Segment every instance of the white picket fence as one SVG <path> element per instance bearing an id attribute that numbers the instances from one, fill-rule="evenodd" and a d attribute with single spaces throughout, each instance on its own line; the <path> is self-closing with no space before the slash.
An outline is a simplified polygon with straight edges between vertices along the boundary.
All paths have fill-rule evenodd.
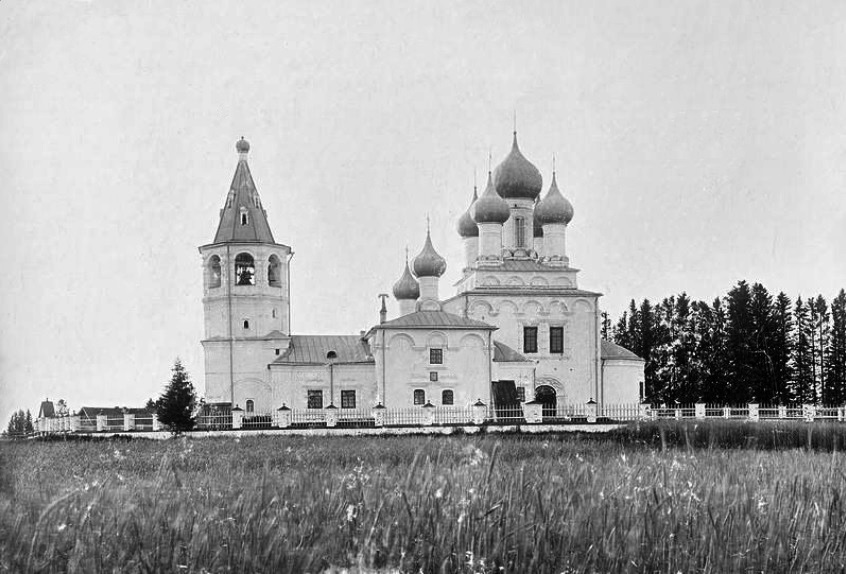
<path id="1" fill-rule="evenodd" d="M 591 401 L 585 404 L 541 404 L 534 401 L 506 406 L 497 405 L 489 406 L 481 402 L 468 406 L 436 406 L 429 404 L 414 407 L 388 408 L 378 405 L 369 409 L 341 409 L 334 407 L 319 409 L 289 409 L 285 407 L 269 412 L 245 412 L 239 409 L 200 414 L 195 420 L 195 431 L 306 428 L 343 428 L 453 426 L 492 424 L 500 425 L 596 423 L 610 423 L 651 420 L 718 419 L 759 421 L 794 420 L 814 421 L 819 420 L 846 421 L 846 405 L 762 405 L 754 403 L 739 405 L 684 404 L 656 405 L 631 403 L 598 405 Z M 138 432 L 163 430 L 155 415 L 126 415 L 120 416 L 97 415 L 95 419 L 82 418 L 77 415 L 38 419 L 35 426 L 37 434 Z"/>

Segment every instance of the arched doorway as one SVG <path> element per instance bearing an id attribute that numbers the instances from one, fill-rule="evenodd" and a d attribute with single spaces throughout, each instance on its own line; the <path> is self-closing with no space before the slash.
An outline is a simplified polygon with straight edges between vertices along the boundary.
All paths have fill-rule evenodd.
<path id="1" fill-rule="evenodd" d="M 556 392 L 552 386 L 546 385 L 539 385 L 535 391 L 535 400 L 542 404 L 542 414 L 544 418 L 552 417 L 556 417 L 556 407 L 557 403 Z"/>

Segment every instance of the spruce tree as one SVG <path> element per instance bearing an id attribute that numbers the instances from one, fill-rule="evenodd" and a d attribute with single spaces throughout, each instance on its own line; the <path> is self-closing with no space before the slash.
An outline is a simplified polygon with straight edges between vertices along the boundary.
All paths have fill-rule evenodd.
<path id="1" fill-rule="evenodd" d="M 753 327 L 751 313 L 751 303 L 752 295 L 750 287 L 746 281 L 739 281 L 737 285 L 730 290 L 726 298 L 727 308 L 728 362 L 730 370 L 730 386 L 726 398 L 729 403 L 747 403 L 753 397 L 754 371 L 752 344 L 753 334 Z"/>
<path id="2" fill-rule="evenodd" d="M 839 293 L 831 302 L 831 326 L 827 352 L 826 387 L 829 395 L 826 400 L 833 404 L 841 405 L 846 403 L 846 290 L 841 289 Z"/>
<path id="3" fill-rule="evenodd" d="M 791 302 L 789 298 L 784 292 L 780 292 L 775 299 L 772 312 L 773 322 L 773 332 L 770 350 L 770 356 L 772 361 L 773 383 L 776 389 L 776 401 L 780 404 L 787 404 L 793 399 L 790 392 L 793 382 L 793 372 L 791 364 L 791 360 L 793 345 L 793 320 L 791 312 Z"/>
<path id="4" fill-rule="evenodd" d="M 803 403 L 816 403 L 817 397 L 815 391 L 812 367 L 813 359 L 811 340 L 813 332 L 810 322 L 809 310 L 800 296 L 796 301 L 793 314 L 794 318 L 794 330 L 793 334 L 791 367 L 794 374 L 794 379 L 792 393 L 795 401 Z"/>
<path id="5" fill-rule="evenodd" d="M 196 394 L 187 372 L 181 363 L 180 359 L 176 358 L 172 371 L 172 377 L 156 404 L 156 411 L 160 422 L 172 432 L 176 434 L 193 429 L 195 422 L 193 414 L 196 406 Z"/>

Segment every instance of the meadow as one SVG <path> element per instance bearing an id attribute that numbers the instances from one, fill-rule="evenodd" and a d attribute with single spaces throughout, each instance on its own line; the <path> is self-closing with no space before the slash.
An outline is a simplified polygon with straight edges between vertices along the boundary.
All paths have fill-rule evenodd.
<path id="1" fill-rule="evenodd" d="M 0 443 L 0 572 L 457 572 L 832 572 L 846 569 L 846 463 L 838 445 L 846 445 L 846 425 L 793 423 L 684 423 L 637 424 L 604 437 L 558 435 L 344 438 L 267 437 L 149 440 L 107 440 Z"/>

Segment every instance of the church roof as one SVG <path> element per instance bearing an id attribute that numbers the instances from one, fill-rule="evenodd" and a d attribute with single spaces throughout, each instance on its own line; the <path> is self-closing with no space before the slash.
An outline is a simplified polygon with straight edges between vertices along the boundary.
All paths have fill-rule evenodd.
<path id="1" fill-rule="evenodd" d="M 493 362 L 502 362 L 506 363 L 511 362 L 529 362 L 529 359 L 512 348 L 498 341 L 494 341 L 494 353 Z"/>
<path id="2" fill-rule="evenodd" d="M 336 354 L 333 364 L 373 363 L 374 360 L 367 342 L 357 335 L 292 335 L 288 349 L 271 364 L 325 365 L 329 363 L 326 355 L 333 350 Z"/>
<path id="3" fill-rule="evenodd" d="M 606 340 L 601 340 L 601 356 L 602 360 L 621 360 L 638 361 L 643 362 L 643 359 L 627 349 L 621 346 Z"/>
<path id="4" fill-rule="evenodd" d="M 454 314 L 441 311 L 417 311 L 383 323 L 374 327 L 373 329 L 392 328 L 422 329 L 427 328 L 450 329 L 469 329 L 492 330 L 498 329 L 495 326 L 479 321 L 462 317 Z"/>
<path id="5" fill-rule="evenodd" d="M 236 144 L 236 148 L 239 153 L 239 159 L 225 204 L 220 213 L 220 221 L 213 243 L 275 243 L 267 218 L 266 212 L 263 208 L 247 162 L 247 154 L 249 150 L 249 145 L 243 138 Z M 246 214 L 246 220 L 242 219 L 242 214 Z"/>
<path id="6" fill-rule="evenodd" d="M 49 418 L 55 416 L 55 411 L 53 401 L 46 400 L 41 402 L 38 418 Z"/>

